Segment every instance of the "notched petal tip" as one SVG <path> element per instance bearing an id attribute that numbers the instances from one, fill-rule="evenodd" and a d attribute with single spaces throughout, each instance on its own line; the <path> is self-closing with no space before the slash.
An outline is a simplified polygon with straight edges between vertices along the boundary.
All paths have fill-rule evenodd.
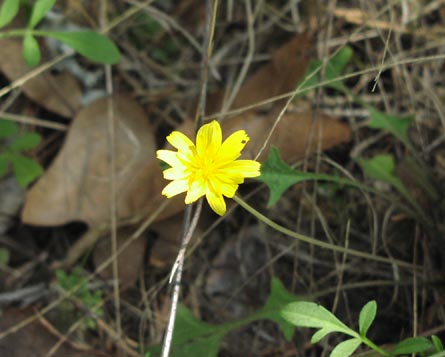
<path id="1" fill-rule="evenodd" d="M 218 160 L 223 161 L 232 161 L 236 159 L 241 156 L 241 153 L 245 146 L 250 140 L 250 139 L 245 130 L 238 130 L 230 135 L 222 144 L 218 152 L 217 157 L 218 155 Z"/>

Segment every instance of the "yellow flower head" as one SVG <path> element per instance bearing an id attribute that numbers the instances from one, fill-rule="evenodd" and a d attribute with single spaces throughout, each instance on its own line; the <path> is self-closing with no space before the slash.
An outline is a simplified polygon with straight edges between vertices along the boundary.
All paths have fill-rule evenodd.
<path id="1" fill-rule="evenodd" d="M 217 121 L 213 121 L 199 128 L 196 138 L 196 146 L 187 136 L 180 132 L 174 130 L 166 139 L 178 151 L 162 150 L 157 150 L 157 158 L 171 166 L 163 172 L 164 179 L 173 180 L 163 189 L 162 194 L 169 198 L 186 191 L 185 203 L 190 204 L 205 195 L 210 207 L 218 214 L 223 216 L 226 211 L 226 206 L 223 196 L 232 198 L 241 183 L 248 177 L 256 177 L 260 175 L 260 163 L 253 160 L 238 160 L 244 147 L 250 139 L 244 130 L 233 132 L 223 143 L 221 127 Z"/>

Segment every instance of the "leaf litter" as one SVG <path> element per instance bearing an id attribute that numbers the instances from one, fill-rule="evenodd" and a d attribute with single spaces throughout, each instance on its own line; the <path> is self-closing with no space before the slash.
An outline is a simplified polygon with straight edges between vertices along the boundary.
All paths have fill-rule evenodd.
<path id="1" fill-rule="evenodd" d="M 40 181 L 29 190 L 23 212 L 23 222 L 35 225 L 52 226 L 81 221 L 87 223 L 90 228 L 109 224 L 110 186 L 109 178 L 108 111 L 105 99 L 101 99 L 81 109 L 76 98 L 66 109 L 61 109 L 64 105 L 48 105 L 45 100 L 29 93 L 22 87 L 28 97 L 44 108 L 66 118 L 73 118 L 71 127 L 61 150 Z M 159 193 L 165 184 L 158 161 L 151 160 L 162 136 L 147 123 L 153 121 L 133 98 L 118 94 L 113 97 L 115 108 L 117 154 L 116 159 L 117 212 L 120 229 L 118 233 L 118 246 L 123 242 L 134 224 L 157 210 L 165 200 Z M 223 113 L 223 131 L 228 134 L 232 131 L 242 128 L 252 137 L 245 154 L 245 158 L 254 158 L 260 151 L 277 119 L 286 99 L 271 101 L 274 97 L 294 91 L 311 58 L 315 57 L 312 45 L 318 40 L 308 35 L 299 35 L 271 54 L 271 59 L 266 65 L 259 65 L 241 87 L 228 113 Z M 329 149 L 350 141 L 352 132 L 350 127 L 320 109 L 308 109 L 311 105 L 300 98 L 291 104 L 272 133 L 262 154 L 261 161 L 266 157 L 272 145 L 278 147 L 281 156 L 288 164 L 305 158 L 308 154 Z M 170 204 L 161 214 L 153 230 L 159 235 L 148 259 L 155 273 L 168 267 L 176 249 L 182 217 L 181 212 L 184 208 L 182 200 L 178 199 Z M 217 275 L 225 270 L 207 265 L 223 266 L 230 263 L 237 249 L 232 234 L 223 234 L 221 253 L 213 252 L 214 258 L 206 260 L 198 267 L 191 267 L 191 271 L 202 269 L 208 276 L 208 291 L 231 295 L 231 288 L 223 289 L 231 279 Z M 119 279 L 124 282 L 125 289 L 134 287 L 141 270 L 147 243 L 152 244 L 151 238 L 139 239 L 135 245 L 122 254 L 118 263 L 124 270 L 119 272 Z M 105 239 L 99 243 L 93 254 L 96 267 L 111 255 L 108 233 L 104 233 Z M 219 115 L 224 97 L 223 90 L 211 96 L 208 105 L 208 114 Z M 225 230 L 239 230 L 241 216 L 227 216 Z M 187 131 L 193 137 L 194 123 L 187 119 L 177 129 Z M 262 235 L 261 227 L 246 220 L 242 224 Z M 304 256 L 305 251 L 301 250 L 298 257 L 303 261 L 311 259 L 316 265 L 317 258 Z M 72 94 L 79 96 L 77 89 L 73 86 L 67 89 L 67 99 Z M 102 278 L 107 279 L 114 277 L 110 269 L 102 273 Z M 203 217 L 204 226 L 215 219 Z M 200 311 L 195 305 L 203 302 L 194 300 L 195 314 Z M 281 218 L 285 220 L 295 218 L 284 214 Z M 163 241 L 168 241 L 169 248 L 161 246 Z M 160 294 L 161 299 L 168 303 L 168 298 Z M 280 243 L 272 242 L 273 250 Z M 319 185 L 320 193 L 327 188 Z M 296 209 L 290 201 L 288 208 Z M 309 275 L 296 278 L 311 279 Z M 261 105 L 262 101 L 269 101 L 268 105 Z M 231 111 L 239 108 L 235 115 Z M 247 292 L 245 299 L 251 299 Z"/>

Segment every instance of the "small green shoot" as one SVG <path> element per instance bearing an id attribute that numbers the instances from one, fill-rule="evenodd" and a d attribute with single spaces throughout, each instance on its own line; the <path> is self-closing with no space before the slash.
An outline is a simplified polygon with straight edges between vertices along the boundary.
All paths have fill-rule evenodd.
<path id="1" fill-rule="evenodd" d="M 23 56 L 27 65 L 31 67 L 35 66 L 40 62 L 41 58 L 41 53 L 40 48 L 38 42 L 35 37 L 31 34 L 30 33 L 26 33 L 23 40 Z"/>
<path id="2" fill-rule="evenodd" d="M 0 119 L 0 140 L 4 140 L 5 144 L 0 147 L 0 178 L 7 174 L 11 165 L 16 178 L 16 179 L 20 186 L 24 188 L 43 173 L 43 170 L 39 163 L 23 154 L 23 152 L 37 147 L 41 141 L 41 136 L 36 133 L 27 133 L 19 134 L 19 127 L 16 123 L 9 121 Z"/>
<path id="3" fill-rule="evenodd" d="M 12 20 L 17 14 L 19 9 L 20 1 L 21 0 L 4 0 L 0 8 L 0 28 L 1 28 L 9 24 Z"/>
<path id="4" fill-rule="evenodd" d="M 56 1 L 57 0 L 37 0 L 34 5 L 32 9 L 31 15 L 28 24 L 28 28 L 31 29 L 35 28 L 45 16 L 48 11 L 53 7 Z"/>
<path id="5" fill-rule="evenodd" d="M 369 329 L 375 318 L 377 310 L 377 305 L 375 301 L 369 301 L 362 309 L 359 315 L 359 332 L 362 337 L 366 336 Z"/>
<path id="6" fill-rule="evenodd" d="M 8 249 L 4 248 L 0 248 L 0 267 L 3 266 L 3 267 L 8 265 L 10 258 L 10 252 Z"/>
<path id="7" fill-rule="evenodd" d="M 300 95 L 306 94 L 310 88 L 316 87 L 322 80 L 328 82 L 325 86 L 339 90 L 344 90 L 344 85 L 341 80 L 334 80 L 339 77 L 340 77 L 353 55 L 353 52 L 351 48 L 346 46 L 339 50 L 333 57 L 329 59 L 325 65 L 325 70 L 323 78 L 322 77 L 323 60 L 315 60 L 311 62 L 308 69 L 301 82 L 300 90 L 303 90 Z"/>
<path id="8" fill-rule="evenodd" d="M 386 154 L 377 155 L 370 159 L 358 158 L 356 160 L 363 170 L 366 176 L 374 180 L 382 181 L 388 183 L 392 186 L 415 207 L 417 207 L 417 204 L 399 177 L 395 173 L 395 164 L 394 159 L 392 155 Z"/>
<path id="9" fill-rule="evenodd" d="M 41 52 L 39 43 L 35 37 L 47 37 L 55 39 L 67 45 L 88 59 L 93 62 L 107 64 L 115 64 L 119 62 L 120 58 L 120 54 L 118 49 L 114 43 L 106 37 L 96 32 L 87 30 L 83 31 L 43 31 L 35 29 L 43 19 L 47 13 L 55 4 L 56 0 L 36 0 L 33 6 L 26 29 L 19 29 L 11 30 L 0 33 L 0 38 L 4 37 L 23 36 L 23 56 L 28 66 L 33 67 L 40 63 L 41 59 Z M 12 20 L 17 14 L 20 2 L 19 0 L 15 1 L 8 0 L 2 3 L 0 10 L 0 27 L 4 26 Z"/>
<path id="10" fill-rule="evenodd" d="M 102 294 L 101 290 L 90 291 L 86 283 L 87 281 L 82 272 L 84 272 L 80 266 L 74 268 L 70 275 L 62 270 L 56 270 L 56 276 L 58 281 L 58 285 L 64 290 L 69 291 L 78 287 L 75 293 L 75 297 L 80 300 L 87 310 L 91 311 L 98 316 L 103 316 L 104 312 L 102 308 Z M 86 317 L 84 326 L 88 328 L 94 329 L 96 326 L 95 320 L 90 317 Z M 72 305 L 72 309 L 74 309 L 75 305 Z"/>
<path id="11" fill-rule="evenodd" d="M 301 301 L 288 304 L 281 312 L 283 317 L 294 325 L 300 327 L 306 327 L 318 329 L 312 337 L 311 341 L 313 344 L 317 343 L 327 335 L 334 332 L 341 333 L 353 337 L 340 343 L 333 349 L 330 355 L 332 357 L 347 357 L 353 354 L 356 349 L 363 343 L 381 355 L 388 357 L 413 354 L 418 353 L 430 353 L 441 352 L 443 349 L 441 342 L 436 336 L 431 336 L 431 342 L 428 338 L 422 337 L 409 338 L 400 342 L 391 352 L 385 351 L 370 340 L 367 336 L 368 331 L 375 319 L 377 310 L 377 305 L 375 301 L 370 301 L 364 305 L 359 314 L 359 332 L 357 332 L 340 321 L 334 314 L 322 306 L 312 302 L 305 302 Z M 434 354 L 424 354 L 421 356 L 434 356 Z"/>
<path id="12" fill-rule="evenodd" d="M 415 118 L 411 114 L 411 116 L 402 117 L 394 115 L 385 114 L 374 108 L 370 106 L 368 108 L 371 120 L 368 124 L 369 128 L 380 129 L 385 130 L 392 134 L 409 147 L 411 145 L 408 134 L 408 130 Z"/>

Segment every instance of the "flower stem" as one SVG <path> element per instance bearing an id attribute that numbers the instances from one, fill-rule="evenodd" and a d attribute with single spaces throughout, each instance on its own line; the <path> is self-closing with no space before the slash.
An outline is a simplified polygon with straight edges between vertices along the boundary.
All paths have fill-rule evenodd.
<path id="1" fill-rule="evenodd" d="M 293 231 L 282 226 L 273 221 L 255 209 L 238 196 L 234 195 L 233 199 L 242 207 L 265 224 L 279 232 L 309 244 L 317 246 L 321 248 L 348 254 L 370 260 L 389 264 L 411 269 L 419 269 L 415 265 L 397 259 L 393 259 L 371 254 L 356 250 L 339 246 L 325 242 L 319 240 Z"/>
<path id="2" fill-rule="evenodd" d="M 391 355 L 389 353 L 385 351 L 370 340 L 366 337 L 364 336 L 360 336 L 364 344 L 365 344 L 372 349 L 378 353 L 379 353 L 383 356 L 388 357 Z"/>

